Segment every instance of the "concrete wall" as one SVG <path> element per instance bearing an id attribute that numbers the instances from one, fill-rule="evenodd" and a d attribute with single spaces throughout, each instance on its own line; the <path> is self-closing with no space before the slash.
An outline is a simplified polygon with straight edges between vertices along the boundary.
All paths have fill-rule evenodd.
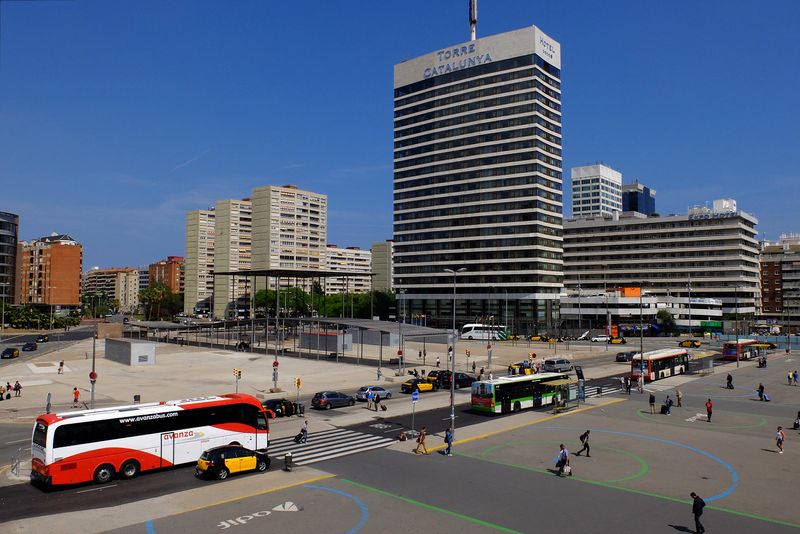
<path id="1" fill-rule="evenodd" d="M 123 338 L 123 323 L 97 323 L 97 335 L 98 339 L 117 338 Z"/>
<path id="2" fill-rule="evenodd" d="M 118 339 L 108 338 L 105 342 L 105 358 L 120 363 L 133 366 L 144 365 L 155 365 L 156 361 L 155 354 L 155 350 L 156 344 L 152 342 L 127 339 Z"/>
<path id="3" fill-rule="evenodd" d="M 305 332 L 300 334 L 300 349 L 317 350 L 330 353 L 348 351 L 352 350 L 353 336 L 348 333 L 337 333 L 332 331 L 325 335 L 322 331 L 319 335 L 315 332 Z"/>

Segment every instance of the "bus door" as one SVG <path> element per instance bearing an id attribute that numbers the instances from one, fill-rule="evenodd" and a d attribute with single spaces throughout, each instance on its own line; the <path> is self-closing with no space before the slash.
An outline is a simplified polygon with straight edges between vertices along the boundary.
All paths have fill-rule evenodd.
<path id="1" fill-rule="evenodd" d="M 544 385 L 540 382 L 533 383 L 533 390 L 532 394 L 533 400 L 533 406 L 534 408 L 542 406 L 542 395 L 545 389 Z"/>
<path id="2" fill-rule="evenodd" d="M 269 438 L 267 417 L 265 412 L 259 412 L 257 415 L 257 430 L 255 437 L 254 450 L 266 450 L 269 445 Z"/>
<path id="3" fill-rule="evenodd" d="M 496 398 L 500 403 L 501 413 L 507 413 L 511 412 L 511 405 L 512 401 L 509 389 L 510 388 L 505 387 L 501 388 L 495 388 L 496 394 Z"/>
<path id="4" fill-rule="evenodd" d="M 160 450 L 161 467 L 165 467 L 175 465 L 175 441 L 173 432 L 161 433 L 161 452 Z"/>

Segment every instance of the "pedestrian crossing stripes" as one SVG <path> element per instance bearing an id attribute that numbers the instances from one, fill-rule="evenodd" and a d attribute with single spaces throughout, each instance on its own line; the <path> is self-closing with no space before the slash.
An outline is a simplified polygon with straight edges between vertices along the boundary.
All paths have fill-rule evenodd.
<path id="1" fill-rule="evenodd" d="M 603 386 L 601 395 L 598 394 L 596 387 L 592 388 L 587 387 L 585 397 L 590 398 L 599 396 L 603 396 L 615 393 L 619 393 L 622 392 L 622 388 L 604 387 Z"/>
<path id="2" fill-rule="evenodd" d="M 274 459 L 281 459 L 287 452 L 291 452 L 293 464 L 300 466 L 389 446 L 397 440 L 381 436 L 344 429 L 335 429 L 310 433 L 306 443 L 295 443 L 293 437 L 278 438 L 270 441 L 268 453 Z"/>

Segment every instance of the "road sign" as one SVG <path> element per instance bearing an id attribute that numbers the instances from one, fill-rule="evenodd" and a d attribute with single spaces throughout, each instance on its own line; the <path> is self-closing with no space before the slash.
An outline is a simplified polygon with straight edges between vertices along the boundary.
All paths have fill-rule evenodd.
<path id="1" fill-rule="evenodd" d="M 418 402 L 419 398 L 419 392 L 417 391 L 413 391 L 411 397 L 412 403 L 414 403 Z"/>
<path id="2" fill-rule="evenodd" d="M 95 371 L 91 371 L 89 374 L 89 379 L 93 381 L 97 379 L 97 374 Z"/>
<path id="3" fill-rule="evenodd" d="M 280 365 L 279 364 L 278 360 L 274 360 L 272 365 L 273 365 L 274 368 L 276 368 Z"/>

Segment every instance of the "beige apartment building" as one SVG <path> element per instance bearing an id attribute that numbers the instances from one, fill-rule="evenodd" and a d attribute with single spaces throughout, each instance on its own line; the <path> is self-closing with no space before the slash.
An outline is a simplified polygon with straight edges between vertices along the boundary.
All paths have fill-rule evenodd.
<path id="1" fill-rule="evenodd" d="M 252 202 L 248 199 L 240 200 L 220 200 L 215 203 L 214 240 L 214 272 L 226 272 L 248 270 L 252 268 Z M 249 295 L 251 279 L 227 276 L 217 276 L 214 281 L 213 314 L 216 318 L 235 317 L 236 302 L 242 297 Z"/>
<path id="2" fill-rule="evenodd" d="M 98 295 L 105 295 L 114 299 L 117 311 L 124 313 L 135 313 L 139 307 L 139 268 L 114 268 L 104 269 L 94 268 L 84 274 L 82 294 L 90 297 Z"/>
<path id="3" fill-rule="evenodd" d="M 357 247 L 340 248 L 335 245 L 328 244 L 326 248 L 326 271 L 341 271 L 350 273 L 346 276 L 339 276 L 323 279 L 323 285 L 325 292 L 329 294 L 340 293 L 367 293 L 371 290 L 370 275 L 371 271 L 372 255 L 371 250 L 364 250 Z"/>
<path id="4" fill-rule="evenodd" d="M 188 212 L 186 222 L 186 240 L 184 298 L 184 313 L 191 315 L 198 313 L 204 314 L 210 312 L 211 304 L 210 300 L 214 290 L 214 279 L 213 275 L 215 247 L 215 213 L 213 209 L 207 210 L 197 210 Z"/>
<path id="5" fill-rule="evenodd" d="M 394 290 L 393 277 L 394 273 L 393 266 L 393 248 L 394 243 L 391 239 L 386 241 L 373 243 L 372 248 L 372 272 L 373 276 L 372 285 L 372 289 L 376 291 L 393 292 Z"/>

